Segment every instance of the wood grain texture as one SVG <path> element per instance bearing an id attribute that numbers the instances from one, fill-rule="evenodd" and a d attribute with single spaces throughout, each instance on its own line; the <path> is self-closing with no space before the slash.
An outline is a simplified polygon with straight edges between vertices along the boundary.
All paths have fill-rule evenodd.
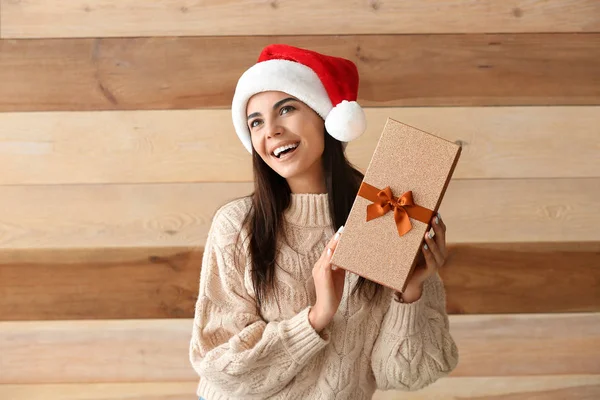
<path id="1" fill-rule="evenodd" d="M 451 324 L 451 330 L 459 349 L 460 362 L 451 376 L 516 376 L 558 374 L 598 374 L 600 365 L 600 313 L 577 313 L 573 314 L 518 314 L 452 316 L 456 322 Z"/>
<path id="2" fill-rule="evenodd" d="M 596 241 L 600 233 L 595 224 L 593 215 L 600 212 L 600 204 L 597 200 L 596 190 L 600 190 L 600 181 L 593 179 L 516 179 L 512 180 L 451 180 L 439 211 L 443 215 L 447 225 L 454 228 L 447 232 L 448 243 L 545 242 Z"/>
<path id="3" fill-rule="evenodd" d="M 188 361 L 188 352 L 192 329 L 192 319 L 157 319 L 146 320 L 49 321 L 0 322 L 0 372 L 0 383 L 20 384 L 25 383 L 52 383 L 157 382 L 190 381 L 198 377 Z"/>
<path id="4" fill-rule="evenodd" d="M 566 1 L 550 0 L 541 5 L 532 0 L 521 0 L 508 3 L 501 0 L 478 1 L 440 0 L 392 2 L 345 0 L 289 2 L 284 1 L 256 2 L 246 0 L 226 1 L 212 0 L 194 4 L 183 0 L 169 1 L 154 1 L 151 5 L 141 0 L 109 0 L 95 1 L 91 4 L 83 0 L 55 1 L 30 0 L 26 2 L 6 0 L 0 0 L 2 9 L 0 31 L 0 37 L 8 38 L 140 36 L 261 35 L 348 34 L 467 33 L 504 32 L 585 32 L 600 31 L 600 6 L 593 0 Z"/>
<path id="5" fill-rule="evenodd" d="M 450 314 L 535 313 L 600 311 L 600 242 L 574 242 L 572 243 L 530 243 L 462 244 L 449 246 L 449 257 L 444 267 L 440 271 L 447 291 L 447 309 Z"/>
<path id="6" fill-rule="evenodd" d="M 132 383 L 77 383 L 55 384 L 0 384 L 0 398 L 14 400 L 142 400 L 187 400 L 194 399 L 194 394 L 198 385 L 197 380 L 180 382 L 154 382 Z"/>
<path id="7" fill-rule="evenodd" d="M 118 383 L 190 381 L 197 378 L 188 361 L 188 348 L 192 327 L 192 319 L 161 319 L 151 320 L 0 322 L 0 360 L 0 384 L 29 384 L 83 382 L 89 383 L 112 382 Z M 450 329 L 459 349 L 460 362 L 450 377 L 495 377 L 569 375 L 600 375 L 600 313 L 578 313 L 574 314 L 548 314 L 450 316 Z"/>
<path id="8" fill-rule="evenodd" d="M 219 207 L 236 198 L 252 193 L 253 185 L 248 183 L 175 184 L 87 185 L 14 186 L 0 186 L 0 197 L 5 207 L 0 208 L 0 248 L 7 249 L 28 248 L 51 249 L 149 247 L 195 247 L 204 245 L 213 215 Z"/>
<path id="9" fill-rule="evenodd" d="M 191 182 L 240 182 L 252 180 L 251 158 L 234 133 L 229 110 L 205 110 L 73 112 L 32 112 L 0 113 L 0 184 L 59 184 Z M 597 139 L 600 122 L 600 106 L 555 106 L 551 107 L 478 107 L 366 108 L 368 124 L 366 133 L 347 147 L 348 159 L 364 172 L 368 165 L 386 120 L 390 117 L 455 142 L 462 143 L 462 155 L 454 174 L 457 179 L 487 178 L 555 178 L 600 177 L 600 143 Z"/>
<path id="10" fill-rule="evenodd" d="M 361 76 L 359 102 L 365 106 L 591 105 L 600 105 L 600 33 L 583 34 L 522 34 L 326 36 L 199 37 L 74 39 L 48 40 L 0 40 L 0 112 L 15 111 L 178 109 L 230 107 L 236 83 L 243 72 L 255 62 L 262 48 L 268 44 L 281 41 L 328 54 L 345 57 L 356 62 Z"/>
<path id="11" fill-rule="evenodd" d="M 556 400 L 574 399 L 581 400 L 596 400 L 600 395 L 600 375 L 555 375 L 549 376 L 502 377 L 446 377 L 423 389 L 416 392 L 386 391 L 377 391 L 372 400 L 459 400 L 529 400 L 533 399 Z M 25 385 L 8 384 L 0 385 L 0 398 L 15 400 L 113 400 L 125 398 L 129 400 L 188 400 L 193 397 L 197 385 L 196 381 L 184 382 L 105 383 L 95 384 L 78 383 L 70 384 L 33 384 Z"/>
<path id="12" fill-rule="evenodd" d="M 217 208 L 230 200 L 248 195 L 254 189 L 251 183 L 187 183 L 183 184 L 97 185 L 47 185 L 1 186 L 0 190 L 3 206 L 0 210 L 0 249 L 58 249 L 132 247 L 195 247 L 204 245 L 212 217 Z M 578 179 L 451 180 L 439 211 L 449 228 L 446 240 L 450 243 L 545 242 L 600 241 L 600 204 L 597 200 L 600 196 L 600 178 Z"/>
<path id="13" fill-rule="evenodd" d="M 45 320 L 193 318 L 202 260 L 202 248 L 137 248 L 103 249 L 36 250 L 32 249 L 0 251 L 0 320 L 28 321 Z M 600 242 L 575 243 L 471 244 L 449 245 L 450 258 L 440 271 L 447 291 L 447 309 L 450 314 L 600 312 Z"/>
<path id="14" fill-rule="evenodd" d="M 373 396 L 373 400 L 432 400 L 520 400 L 596 400 L 600 395 L 600 375 L 554 375 L 550 376 L 479 377 L 467 378 L 456 377 L 444 378 L 429 386 L 416 392 L 379 391 Z"/>
<path id="15" fill-rule="evenodd" d="M 145 248 L 117 249 L 96 249 L 38 250 L 0 251 L 0 320 L 31 320 L 115 319 L 172 318 L 191 318 L 194 314 L 194 307 L 198 291 L 203 249 L 167 248 Z"/>

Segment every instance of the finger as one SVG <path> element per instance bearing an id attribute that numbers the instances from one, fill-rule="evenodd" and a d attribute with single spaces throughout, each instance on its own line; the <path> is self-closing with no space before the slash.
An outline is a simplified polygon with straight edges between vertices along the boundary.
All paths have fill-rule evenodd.
<path id="1" fill-rule="evenodd" d="M 446 243 L 446 226 L 442 219 L 440 214 L 436 212 L 436 215 L 432 218 L 431 225 L 437 237 L 436 242 L 439 248 L 442 255 L 446 258 L 448 254 Z"/>
<path id="2" fill-rule="evenodd" d="M 446 232 L 446 226 L 439 213 L 437 213 L 433 218 L 432 224 L 435 225 L 439 225 L 442 229 L 443 232 Z M 437 220 L 436 218 L 437 216 Z"/>
<path id="3" fill-rule="evenodd" d="M 343 225 L 329 241 L 322 253 L 320 259 L 321 260 L 325 262 L 329 259 L 330 259 L 333 252 L 334 251 L 342 231 L 343 231 L 344 226 Z"/>
<path id="4" fill-rule="evenodd" d="M 434 235 L 433 239 L 435 242 L 440 251 L 440 252 L 444 258 L 447 254 L 446 245 L 446 240 L 445 233 L 440 225 L 439 225 L 434 222 L 432 225 L 431 229 L 433 230 Z"/>
<path id="5" fill-rule="evenodd" d="M 336 265 L 330 263 L 332 271 L 340 270 L 344 271 L 343 268 Z"/>
<path id="6" fill-rule="evenodd" d="M 426 264 L 426 270 L 429 271 L 435 270 L 437 267 L 437 263 L 435 258 L 431 250 L 427 244 L 425 244 L 422 248 L 422 252 L 424 256 Z"/>
<path id="7" fill-rule="evenodd" d="M 324 258 L 324 261 L 328 264 L 336 248 L 344 228 L 344 226 L 341 226 L 334 236 L 331 238 L 322 255 L 322 256 L 326 256 Z"/>
<path id="8" fill-rule="evenodd" d="M 334 242 L 334 243 L 326 248 L 325 253 L 325 259 L 324 261 L 328 263 L 330 261 L 337 246 L 337 242 Z"/>
<path id="9" fill-rule="evenodd" d="M 336 246 L 335 242 L 331 247 L 327 247 L 326 251 L 325 252 L 325 258 L 322 262 L 322 267 L 327 269 L 334 270 L 337 268 L 331 264 L 331 260 L 336 247 Z"/>
<path id="10" fill-rule="evenodd" d="M 328 246 L 323 253 L 322 260 L 320 261 L 321 269 L 324 269 L 330 265 L 330 261 L 333 253 L 333 250 Z"/>
<path id="11" fill-rule="evenodd" d="M 337 246 L 337 242 L 333 244 L 332 247 L 327 249 L 327 256 L 324 262 L 326 265 L 330 267 L 331 271 L 335 271 L 339 268 L 337 266 L 332 264 L 331 261 L 333 254 L 334 253 Z"/>
<path id="12" fill-rule="evenodd" d="M 335 265 L 331 264 L 331 268 L 332 274 L 333 279 L 338 280 L 343 279 L 345 276 L 346 271 L 340 267 L 338 267 Z"/>
<path id="13" fill-rule="evenodd" d="M 335 235 L 331 238 L 328 244 L 328 246 L 332 246 L 338 243 L 340 237 L 343 232 L 344 228 L 343 224 L 338 230 Z"/>
<path id="14" fill-rule="evenodd" d="M 330 246 L 329 246 L 332 251 L 333 252 L 336 248 L 339 242 L 339 239 L 341 236 L 341 233 L 336 233 L 336 235 L 340 235 L 340 236 L 336 237 L 338 238 L 332 242 Z"/>
<path id="15" fill-rule="evenodd" d="M 323 272 L 333 279 L 339 278 L 339 275 L 345 276 L 345 270 L 335 265 L 330 263 L 331 262 L 325 262 L 327 263 L 323 263 Z"/>
<path id="16" fill-rule="evenodd" d="M 432 239 L 430 236 L 430 233 L 434 233 L 431 230 L 430 231 L 426 233 L 425 238 L 426 243 L 428 246 L 428 250 L 433 256 L 437 264 L 437 266 L 441 266 L 442 265 L 444 261 L 444 257 L 439 248 L 435 240 L 434 241 L 435 235 Z"/>
<path id="17" fill-rule="evenodd" d="M 435 233 L 434 238 L 443 255 L 446 248 L 446 229 L 442 221 L 439 217 L 439 215 L 437 215 L 432 218 L 431 223 L 431 227 Z"/>
<path id="18" fill-rule="evenodd" d="M 326 262 L 323 262 L 319 264 L 319 268 L 316 274 L 317 276 L 317 281 L 324 283 L 330 281 L 332 272 L 330 263 Z"/>
<path id="19" fill-rule="evenodd" d="M 329 248 L 330 248 L 336 244 L 337 244 L 342 233 L 344 228 L 344 226 L 341 226 L 336 233 L 329 241 L 324 252 L 325 253 L 328 247 Z"/>

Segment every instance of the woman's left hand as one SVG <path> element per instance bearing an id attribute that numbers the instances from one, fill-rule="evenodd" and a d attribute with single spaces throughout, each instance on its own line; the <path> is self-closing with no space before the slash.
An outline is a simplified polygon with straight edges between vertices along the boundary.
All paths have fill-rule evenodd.
<path id="1" fill-rule="evenodd" d="M 443 266 L 448 256 L 446 244 L 446 227 L 439 214 L 432 218 L 431 224 L 432 228 L 425 234 L 425 244 L 422 248 L 422 257 L 420 257 L 421 263 L 417 263 L 412 274 L 409 278 L 406 289 L 402 295 L 397 292 L 396 294 L 397 298 L 401 295 L 404 302 L 410 303 L 419 299 L 422 293 L 423 285 L 426 279 L 436 273 L 438 269 Z M 428 237 L 430 233 L 434 234 L 432 238 Z"/>

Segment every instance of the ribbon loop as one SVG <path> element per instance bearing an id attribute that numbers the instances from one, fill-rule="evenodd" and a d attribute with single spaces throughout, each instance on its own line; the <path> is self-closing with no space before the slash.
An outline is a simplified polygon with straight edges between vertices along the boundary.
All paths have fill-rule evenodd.
<path id="1" fill-rule="evenodd" d="M 374 203 L 367 206 L 367 222 L 382 216 L 393 210 L 394 210 L 394 218 L 399 235 L 403 236 L 413 228 L 409 218 L 417 219 L 422 222 L 427 223 L 432 219 L 433 211 L 415 204 L 413 198 L 412 191 L 408 191 L 399 197 L 394 197 L 389 185 L 382 190 L 363 182 L 361 186 L 358 194 Z"/>

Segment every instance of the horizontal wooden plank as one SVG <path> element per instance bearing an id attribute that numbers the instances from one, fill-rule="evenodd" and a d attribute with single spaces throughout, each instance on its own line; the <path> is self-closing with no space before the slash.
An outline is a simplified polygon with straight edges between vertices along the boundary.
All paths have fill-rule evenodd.
<path id="1" fill-rule="evenodd" d="M 159 182 L 240 182 L 253 180 L 251 158 L 234 133 L 229 110 L 204 110 L 0 113 L 0 184 L 154 183 Z M 549 178 L 600 177 L 599 145 L 596 126 L 600 126 L 600 106 L 555 106 L 551 107 L 476 107 L 366 108 L 368 127 L 366 133 L 346 148 L 349 160 L 362 170 L 366 170 L 386 120 L 390 117 L 461 144 L 463 149 L 454 177 L 460 179 L 485 178 Z"/>
<path id="2" fill-rule="evenodd" d="M 595 400 L 600 396 L 600 375 L 555 375 L 549 376 L 499 377 L 446 377 L 417 392 L 385 391 L 377 391 L 372 400 L 429 400 L 433 398 L 437 400 L 454 400 L 458 398 L 466 400 L 498 399 L 507 400 L 529 400 L 533 398 L 542 398 L 546 400 L 562 400 L 566 399 Z M 197 381 L 183 382 L 108 383 L 39 384 L 20 385 L 10 384 L 0 385 L 0 397 L 13 400 L 107 400 L 127 398 L 129 400 L 189 400 L 196 391 Z"/>
<path id="3" fill-rule="evenodd" d="M 32 320 L 111 319 L 173 318 L 193 318 L 195 301 L 197 297 L 203 249 L 166 248 L 137 248 L 117 249 L 100 248 L 98 249 L 44 250 L 29 249 L 6 251 L 0 251 L 0 320 Z"/>
<path id="4" fill-rule="evenodd" d="M 365 106 L 587 105 L 600 105 L 600 33 L 583 34 L 518 34 L 427 35 L 301 36 L 285 37 L 285 43 L 351 59 L 356 62 L 361 75 L 359 102 Z M 251 36 L 247 37 L 201 37 L 10 40 L 0 40 L 0 112 L 15 111 L 101 110 L 229 108 L 237 81 L 244 71 L 255 62 L 264 45 L 283 40 L 277 36 Z"/>
<path id="5" fill-rule="evenodd" d="M 174 184 L 89 185 L 7 186 L 0 187 L 0 194 L 4 207 L 0 208 L 0 223 L 3 229 L 0 245 L 1 249 L 29 248 L 54 249 L 144 247 L 195 247 L 204 245 L 212 217 L 218 208 L 229 201 L 249 194 L 253 189 L 253 184 L 247 183 Z"/>
<path id="6" fill-rule="evenodd" d="M 0 249 L 56 248 L 61 249 L 126 247 L 195 247 L 204 245 L 212 217 L 217 208 L 229 200 L 247 195 L 254 189 L 251 183 L 187 183 L 183 184 L 95 185 L 47 185 L 1 186 L 0 190 L 3 206 L 0 210 L 0 225 L 3 230 L 0 240 Z M 449 243 L 600 241 L 600 204 L 597 200 L 600 196 L 600 178 L 575 179 L 452 180 L 439 210 L 449 228 L 447 239 Z"/>
<path id="7" fill-rule="evenodd" d="M 186 381 L 182 382 L 154 382 L 132 383 L 77 383 L 55 384 L 0 384 L 0 398 L 14 400 L 120 400 L 124 399 L 131 400 L 187 400 L 194 399 L 194 394 L 198 385 L 198 381 Z M 578 378 L 578 382 L 586 378 Z"/>
<path id="8" fill-rule="evenodd" d="M 600 311 L 600 242 L 572 242 L 570 243 L 508 243 L 486 244 L 461 244 L 449 246 L 449 257 L 445 266 L 440 271 L 447 291 L 447 309 L 450 314 L 540 313 L 565 312 Z"/>
<path id="9" fill-rule="evenodd" d="M 34 249 L 0 250 L 0 320 L 30 320 L 189 318 L 193 317 L 201 265 L 202 249 L 176 248 L 103 248 L 93 249 L 38 250 Z M 450 258 L 440 272 L 446 286 L 448 314 L 600 312 L 600 242 L 573 242 L 569 243 L 553 243 L 461 244 L 449 246 Z M 111 282 L 106 287 L 97 282 Z"/>
<path id="10" fill-rule="evenodd" d="M 506 376 L 564 374 L 598 374 L 600 367 L 600 313 L 575 313 L 571 314 L 520 314 L 452 316 L 451 331 L 458 346 L 460 361 L 452 376 Z"/>
<path id="11" fill-rule="evenodd" d="M 600 231 L 595 227 L 588 224 L 595 224 L 594 213 L 600 213 L 600 204 L 597 200 L 596 192 L 600 190 L 600 179 L 517 179 L 513 180 L 452 180 L 439 210 L 452 230 L 447 233 L 448 243 L 532 242 L 595 241 L 600 237 Z"/>
<path id="12" fill-rule="evenodd" d="M 528 0 L 513 1 L 489 0 L 483 4 L 477 0 L 461 1 L 433 0 L 426 1 L 412 0 L 397 2 L 331 0 L 327 2 L 309 0 L 298 3 L 275 1 L 258 3 L 245 0 L 223 2 L 216 0 L 193 4 L 182 0 L 163 2 L 150 6 L 142 0 L 110 0 L 96 1 L 91 5 L 83 0 L 57 1 L 30 0 L 26 2 L 6 0 L 0 0 L 2 11 L 0 22 L 0 37 L 7 38 L 143 36 L 293 35 L 312 34 L 377 34 L 523 32 L 585 32 L 600 31 L 600 7 L 595 0 L 548 0 L 541 5 Z"/>
<path id="13" fill-rule="evenodd" d="M 574 399 L 581 400 L 596 400 L 600 395 L 600 375 L 554 375 L 552 376 L 526 376 L 504 377 L 453 377 L 440 379 L 436 383 L 416 392 L 379 391 L 373 396 L 373 400 L 462 400 L 529 400 L 533 399 L 556 400 Z"/>
<path id="14" fill-rule="evenodd" d="M 65 383 L 82 382 L 91 383 L 114 382 L 148 382 L 191 381 L 197 377 L 188 360 L 189 341 L 191 337 L 192 323 L 191 319 L 158 319 L 156 320 L 120 320 L 20 322 L 0 322 L 0 372 L 0 383 Z"/>
<path id="15" fill-rule="evenodd" d="M 0 383 L 7 384 L 134 382 L 190 381 L 196 378 L 187 357 L 192 325 L 192 320 L 150 320 L 0 322 L 0 371 Z M 562 375 L 600 375 L 600 313 L 567 314 L 482 315 L 476 316 L 450 315 L 450 329 L 459 349 L 459 364 L 450 377 L 494 377 Z"/>

